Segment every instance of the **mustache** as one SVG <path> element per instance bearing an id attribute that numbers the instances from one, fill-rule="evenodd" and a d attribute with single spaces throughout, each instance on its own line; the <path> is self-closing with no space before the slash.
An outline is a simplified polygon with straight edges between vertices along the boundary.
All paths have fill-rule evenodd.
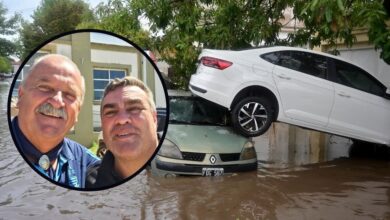
<path id="1" fill-rule="evenodd" d="M 58 109 L 54 107 L 53 106 L 52 104 L 48 103 L 44 103 L 38 107 L 37 112 L 41 113 L 45 115 L 62 118 L 65 120 L 67 120 L 67 112 L 66 112 L 64 107 L 62 107 Z"/>
<path id="2" fill-rule="evenodd" d="M 117 133 L 125 131 L 132 133 L 139 133 L 139 129 L 133 126 L 134 125 L 126 124 L 121 124 L 123 125 L 116 124 L 118 125 L 114 125 L 110 132 L 113 133 Z"/>

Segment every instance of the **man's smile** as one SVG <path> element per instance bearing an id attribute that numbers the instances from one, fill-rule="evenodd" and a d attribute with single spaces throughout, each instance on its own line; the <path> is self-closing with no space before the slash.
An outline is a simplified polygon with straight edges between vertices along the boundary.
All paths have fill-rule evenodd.
<path id="1" fill-rule="evenodd" d="M 50 103 L 45 103 L 38 107 L 39 108 L 35 111 L 42 115 L 50 117 L 59 119 L 63 119 L 65 120 L 67 119 L 67 115 L 66 112 L 63 107 L 59 109 L 53 107 Z"/>

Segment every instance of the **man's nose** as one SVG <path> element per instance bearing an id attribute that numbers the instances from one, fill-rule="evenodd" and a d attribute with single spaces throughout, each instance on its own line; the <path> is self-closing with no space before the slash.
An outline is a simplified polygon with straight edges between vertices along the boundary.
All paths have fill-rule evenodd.
<path id="1" fill-rule="evenodd" d="M 55 91 L 53 95 L 49 100 L 50 104 L 51 104 L 56 108 L 60 108 L 65 106 L 65 104 L 63 100 L 63 96 L 61 95 L 63 95 L 62 91 Z"/>
<path id="2" fill-rule="evenodd" d="M 116 116 L 117 122 L 118 124 L 122 124 L 131 123 L 132 121 L 130 114 L 127 111 L 123 110 L 119 112 L 118 111 L 117 118 Z"/>

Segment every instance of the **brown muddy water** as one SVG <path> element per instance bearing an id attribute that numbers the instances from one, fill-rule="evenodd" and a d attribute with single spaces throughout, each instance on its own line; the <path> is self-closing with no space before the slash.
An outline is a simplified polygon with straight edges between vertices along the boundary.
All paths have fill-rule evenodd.
<path id="1" fill-rule="evenodd" d="M 299 131 L 295 136 L 297 145 L 291 146 L 291 140 L 287 145 L 277 141 L 264 141 L 264 137 L 255 139 L 259 162 L 258 170 L 251 172 L 234 174 L 221 177 L 175 177 L 169 178 L 159 177 L 151 171 L 145 171 L 130 181 L 113 189 L 96 192 L 84 192 L 68 190 L 52 184 L 35 173 L 25 162 L 16 149 L 10 136 L 6 116 L 7 99 L 9 86 L 0 84 L 0 219 L 167 219 L 339 219 L 390 219 L 390 161 L 386 151 L 382 150 L 378 158 L 375 151 L 363 152 L 360 157 L 349 157 L 349 149 L 351 144 L 349 140 L 327 135 L 327 150 L 308 148 L 306 143 L 299 144 Z"/>

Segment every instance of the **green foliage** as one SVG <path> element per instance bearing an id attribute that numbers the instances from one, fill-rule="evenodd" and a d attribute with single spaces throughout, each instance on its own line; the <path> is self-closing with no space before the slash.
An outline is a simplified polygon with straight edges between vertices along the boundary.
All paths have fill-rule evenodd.
<path id="1" fill-rule="evenodd" d="M 352 34 L 353 26 L 351 22 L 351 19 L 353 15 L 350 10 L 345 8 L 342 0 L 333 1 L 317 0 L 313 0 L 311 1 L 298 1 L 294 3 L 294 10 L 295 18 L 304 22 L 305 26 L 305 30 L 301 30 L 295 34 L 290 35 L 292 42 L 296 44 L 304 44 L 308 42 L 311 46 L 316 46 L 320 45 L 321 41 L 327 41 L 329 45 L 334 46 L 337 44 L 337 40 L 343 40 L 346 45 L 350 46 L 355 42 L 355 38 Z"/>
<path id="2" fill-rule="evenodd" d="M 12 69 L 12 66 L 10 60 L 8 58 L 0 56 L 0 73 L 10 73 Z"/>
<path id="3" fill-rule="evenodd" d="M 390 65 L 390 29 L 388 25 L 390 23 L 389 14 L 385 13 L 383 5 L 378 2 L 374 2 L 371 4 L 360 4 L 360 9 L 358 15 L 362 22 L 361 26 L 368 26 L 368 36 L 370 41 L 374 43 L 376 49 L 381 49 L 380 57 L 388 64 Z M 386 25 L 386 20 L 388 22 Z"/>
<path id="4" fill-rule="evenodd" d="M 20 36 L 22 44 L 22 53 L 24 57 L 40 44 L 51 37 L 64 32 L 74 30 L 79 23 L 93 19 L 92 11 L 89 9 L 89 5 L 82 0 L 42 0 L 40 5 L 35 10 L 32 16 L 33 22 L 31 23 L 23 21 L 21 25 Z"/>
<path id="5" fill-rule="evenodd" d="M 149 32 L 141 29 L 141 25 L 138 19 L 139 14 L 131 7 L 130 3 L 125 1 L 119 0 L 109 0 L 106 4 L 100 3 L 94 10 L 94 19 L 87 21 L 83 22 L 77 26 L 78 29 L 85 28 L 91 28 L 104 30 L 112 32 L 120 35 L 127 38 L 141 47 L 147 49 L 151 48 L 152 46 L 151 40 L 149 36 Z"/>
<path id="6" fill-rule="evenodd" d="M 390 20 L 383 7 L 383 1 L 379 0 L 283 0 L 252 1 L 248 0 L 188 0 L 184 1 L 170 0 L 110 0 L 106 3 L 100 3 L 92 12 L 83 0 L 42 0 L 41 4 L 34 12 L 32 25 L 27 22 L 22 23 L 21 37 L 24 49 L 28 52 L 39 43 L 52 36 L 61 32 L 78 28 L 95 28 L 114 32 L 127 38 L 144 48 L 156 51 L 173 67 L 174 72 L 172 81 L 181 89 L 187 89 L 190 76 L 195 72 L 197 59 L 202 48 L 225 49 L 241 49 L 265 45 L 304 45 L 317 46 L 326 41 L 335 50 L 339 42 L 343 42 L 348 46 L 352 46 L 356 42 L 355 29 L 364 27 L 368 32 L 369 39 L 377 48 L 381 49 L 381 57 L 390 64 L 390 36 L 389 29 L 385 22 Z M 282 27 L 281 21 L 284 17 L 284 12 L 287 7 L 293 8 L 294 14 L 292 21 L 302 21 L 306 28 L 297 29 L 284 40 L 278 37 Z M 149 20 L 149 31 L 142 30 L 140 20 Z"/>
<path id="7" fill-rule="evenodd" d="M 350 48 L 356 41 L 356 37 L 354 31 L 359 28 L 368 29 L 369 40 L 374 44 L 377 49 L 382 49 L 381 54 L 381 58 L 390 65 L 390 30 L 385 21 L 389 21 L 389 17 L 386 13 L 382 1 L 376 0 L 360 0 L 356 1 L 346 0 L 335 0 L 331 1 L 325 0 L 316 0 L 306 1 L 300 0 L 293 3 L 295 18 L 304 22 L 306 28 L 300 30 L 296 33 L 290 35 L 292 44 L 304 44 L 309 42 L 311 46 L 318 46 L 323 40 L 336 50 L 337 41 L 341 41 Z"/>
<path id="8" fill-rule="evenodd" d="M 89 148 L 89 149 L 93 154 L 97 155 L 97 151 L 99 147 L 98 142 L 95 140 L 94 140 Z"/>
<path id="9" fill-rule="evenodd" d="M 0 1 L 0 35 L 12 35 L 16 33 L 17 25 L 20 19 L 20 15 L 19 14 L 15 14 L 11 16 L 11 17 L 7 19 L 6 16 L 7 11 L 8 11 L 4 6 L 2 1 Z M 0 37 L 0 56 L 7 56 L 11 55 L 15 53 L 16 47 L 14 43 L 2 37 Z"/>
<path id="10" fill-rule="evenodd" d="M 150 28 L 153 34 L 154 45 L 153 48 L 159 52 L 162 58 L 172 66 L 174 70 L 174 74 L 171 76 L 172 80 L 178 88 L 187 88 L 188 83 L 190 76 L 195 70 L 196 59 L 199 53 L 199 47 L 193 44 L 198 41 L 199 35 L 197 27 L 200 16 L 199 6 L 197 1 L 188 1 L 178 2 L 162 0 L 163 1 L 133 1 L 133 7 L 144 13 L 143 15 L 148 18 L 151 24 Z"/>
<path id="11" fill-rule="evenodd" d="M 94 27 L 110 30 L 123 35 L 137 43 L 151 49 L 157 50 L 163 58 L 173 67 L 174 73 L 172 79 L 180 89 L 187 89 L 191 74 L 195 72 L 197 59 L 202 48 L 227 49 L 240 49 L 263 45 L 306 45 L 308 42 L 311 47 L 317 46 L 326 41 L 334 50 L 340 40 L 348 46 L 352 46 L 356 41 L 354 30 L 358 28 L 368 28 L 370 41 L 374 43 L 376 47 L 382 49 L 381 56 L 388 63 L 390 59 L 389 30 L 384 21 L 388 20 L 381 1 L 377 0 L 331 0 L 301 0 L 259 1 L 237 0 L 189 0 L 185 1 L 169 0 L 111 0 L 107 5 L 102 4 L 96 11 L 97 16 Z M 305 27 L 290 34 L 287 39 L 281 40 L 278 36 L 282 26 L 280 22 L 284 17 L 284 10 L 288 7 L 292 7 L 295 16 L 292 20 L 304 22 Z M 151 33 L 141 30 L 139 20 L 142 18 L 148 18 Z"/>
<path id="12" fill-rule="evenodd" d="M 185 1 L 163 0 L 151 1 L 153 0 L 133 0 L 132 4 L 141 14 L 149 19 L 155 43 L 154 46 L 159 52 L 164 60 L 166 60 L 174 69 L 173 81 L 182 89 L 187 89 L 191 74 L 195 72 L 197 58 L 202 48 L 229 49 L 241 49 L 259 45 L 263 43 L 270 45 L 274 44 L 278 42 L 277 36 L 281 26 L 279 19 L 283 17 L 283 11 L 292 1 L 288 0 L 280 1 L 246 1 L 240 0 L 232 1 L 218 0 L 214 1 L 208 0 L 193 0 Z"/>
<path id="13" fill-rule="evenodd" d="M 0 38 L 0 55 L 3 56 L 8 56 L 14 54 L 16 51 L 16 45 L 12 42 L 4 38 Z"/>

